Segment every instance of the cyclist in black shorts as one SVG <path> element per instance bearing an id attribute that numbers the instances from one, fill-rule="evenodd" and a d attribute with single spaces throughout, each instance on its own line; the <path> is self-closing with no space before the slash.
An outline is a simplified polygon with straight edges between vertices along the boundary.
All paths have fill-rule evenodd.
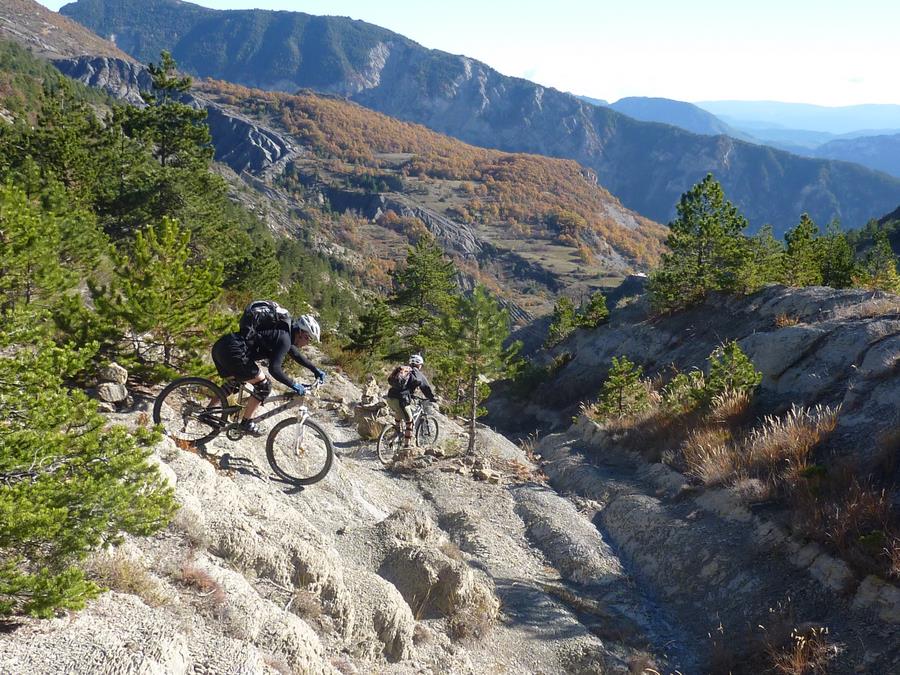
<path id="1" fill-rule="evenodd" d="M 301 396 L 305 394 L 305 387 L 286 375 L 282 368 L 285 357 L 289 355 L 296 362 L 310 370 L 319 382 L 324 382 L 325 373 L 301 354 L 300 349 L 313 341 L 320 342 L 321 328 L 313 316 L 304 315 L 292 320 L 289 332 L 286 328 L 264 329 L 256 332 L 251 341 L 239 333 L 229 333 L 218 339 L 212 347 L 212 358 L 219 375 L 225 380 L 225 390 L 229 395 L 236 391 L 244 381 L 253 385 L 253 393 L 245 408 L 241 425 L 249 434 L 260 435 L 265 430 L 252 419 L 259 405 L 266 400 L 271 391 L 271 382 L 265 373 L 257 366 L 256 361 L 267 359 L 271 376 Z"/>

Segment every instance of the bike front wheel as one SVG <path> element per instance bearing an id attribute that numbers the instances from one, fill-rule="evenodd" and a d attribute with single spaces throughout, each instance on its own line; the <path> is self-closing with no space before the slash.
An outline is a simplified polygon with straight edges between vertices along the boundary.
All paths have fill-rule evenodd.
<path id="1" fill-rule="evenodd" d="M 267 458 L 274 472 L 284 480 L 300 485 L 308 485 L 320 481 L 330 470 L 333 460 L 333 449 L 331 441 L 322 428 L 310 420 L 301 421 L 295 418 L 280 421 L 272 430 L 267 438 L 266 449 Z"/>
<path id="2" fill-rule="evenodd" d="M 419 447 L 433 446 L 437 442 L 439 431 L 439 424 L 437 419 L 432 417 L 423 415 L 420 419 L 416 427 L 416 442 Z"/>
<path id="3" fill-rule="evenodd" d="M 153 422 L 162 427 L 164 433 L 175 441 L 195 445 L 202 445 L 217 435 L 226 422 L 223 407 L 226 403 L 226 395 L 218 385 L 204 378 L 196 377 L 188 377 L 175 380 L 165 387 L 156 398 L 153 409 Z M 212 406 L 211 402 L 216 400 L 219 404 Z"/>
<path id="4" fill-rule="evenodd" d="M 398 453 L 403 442 L 404 436 L 399 427 L 395 424 L 389 424 L 382 430 L 377 443 L 377 451 L 379 459 L 386 466 L 391 465 Z"/>

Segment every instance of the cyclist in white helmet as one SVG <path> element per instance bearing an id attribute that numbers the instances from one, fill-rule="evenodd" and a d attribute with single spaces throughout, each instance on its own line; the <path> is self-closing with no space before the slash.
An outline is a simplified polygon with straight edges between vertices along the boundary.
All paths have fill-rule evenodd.
<path id="1" fill-rule="evenodd" d="M 229 394 L 244 382 L 252 383 L 254 391 L 244 410 L 244 417 L 241 424 L 248 433 L 259 436 L 265 430 L 252 419 L 260 403 L 264 402 L 271 392 L 271 381 L 257 365 L 257 361 L 267 359 L 269 364 L 268 370 L 272 377 L 300 395 L 305 395 L 305 387 L 285 374 L 283 370 L 284 358 L 289 355 L 296 362 L 310 370 L 319 382 L 325 382 L 325 373 L 301 354 L 300 349 L 313 341 L 320 342 L 321 329 L 314 316 L 306 314 L 294 319 L 289 326 L 285 322 L 274 328 L 264 328 L 255 332 L 250 340 L 239 332 L 224 335 L 212 346 L 212 358 L 220 376 L 226 380 L 226 389 Z"/>
<path id="2" fill-rule="evenodd" d="M 408 361 L 408 366 L 399 366 L 395 368 L 388 380 L 390 387 L 387 394 L 386 400 L 397 422 L 404 422 L 404 455 L 408 455 L 413 433 L 413 411 L 411 405 L 413 395 L 416 389 L 420 389 L 427 399 L 434 403 L 437 399 L 427 378 L 422 370 L 424 359 L 420 354 L 413 354 Z"/>

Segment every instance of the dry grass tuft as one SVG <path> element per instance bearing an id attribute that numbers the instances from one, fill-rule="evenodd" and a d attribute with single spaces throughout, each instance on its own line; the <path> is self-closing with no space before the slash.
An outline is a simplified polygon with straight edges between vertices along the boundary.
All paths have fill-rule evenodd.
<path id="1" fill-rule="evenodd" d="M 296 615 L 308 621 L 312 621 L 318 619 L 322 614 L 322 609 L 320 601 L 316 595 L 305 589 L 297 589 L 292 596 L 288 606 L 291 611 Z"/>
<path id="2" fill-rule="evenodd" d="M 168 603 L 172 598 L 160 581 L 153 577 L 144 565 L 119 551 L 112 551 L 98 554 L 91 558 L 86 567 L 89 576 L 101 585 L 113 590 L 138 596 L 149 606 L 158 607 Z"/>
<path id="3" fill-rule="evenodd" d="M 759 478 L 780 486 L 793 485 L 809 472 L 811 455 L 813 448 L 835 428 L 839 409 L 821 406 L 811 409 L 794 407 L 784 417 L 768 416 L 742 440 L 733 436 L 741 425 L 736 421 L 745 418 L 750 400 L 743 394 L 736 393 L 723 396 L 715 400 L 709 417 L 699 421 L 683 443 L 680 452 L 685 472 L 707 485 L 722 485 L 749 478 Z"/>
<path id="4" fill-rule="evenodd" d="M 888 576 L 896 580 L 900 580 L 900 535 L 893 535 L 884 550 L 885 557 L 887 558 L 888 570 Z"/>
<path id="5" fill-rule="evenodd" d="M 188 540 L 194 550 L 206 550 L 209 545 L 209 539 L 203 523 L 191 514 L 183 509 L 180 509 L 169 525 L 169 527 L 183 534 Z"/>
<path id="6" fill-rule="evenodd" d="M 723 424 L 737 425 L 745 421 L 750 408 L 751 398 L 749 393 L 745 391 L 728 391 L 715 395 L 710 403 L 709 420 Z"/>
<path id="7" fill-rule="evenodd" d="M 804 629 L 796 629 L 792 630 L 787 644 L 767 646 L 767 654 L 769 658 L 774 672 L 784 675 L 810 675 L 827 672 L 828 662 L 840 653 L 839 647 L 829 642 L 827 627 L 812 627 Z"/>
<path id="8" fill-rule="evenodd" d="M 464 557 L 460 548 L 453 542 L 448 540 L 440 544 L 439 549 L 444 555 L 453 560 L 459 562 L 464 562 Z"/>
<path id="9" fill-rule="evenodd" d="M 778 328 L 782 328 L 797 325 L 800 323 L 800 319 L 798 317 L 786 314 L 787 313 L 779 313 L 774 320 L 774 325 Z"/>
<path id="10" fill-rule="evenodd" d="M 833 311 L 832 317 L 839 320 L 870 318 L 900 313 L 900 299 L 893 295 L 878 293 L 876 292 L 871 299 L 858 304 L 839 307 Z"/>
<path id="11" fill-rule="evenodd" d="M 447 630 L 448 635 L 454 640 L 473 641 L 484 638 L 488 634 L 499 618 L 499 603 L 491 591 L 486 588 L 482 588 L 477 592 L 472 593 L 467 603 L 457 609 L 448 619 Z"/>
<path id="12" fill-rule="evenodd" d="M 725 484 L 732 479 L 739 468 L 739 460 L 733 448 L 723 443 L 701 443 L 689 441 L 683 450 L 683 457 L 686 464 L 688 474 L 700 480 L 704 485 L 711 486 Z"/>
<path id="13" fill-rule="evenodd" d="M 796 482 L 808 468 L 812 449 L 836 427 L 839 407 L 820 406 L 810 409 L 795 406 L 783 417 L 768 416 L 763 421 L 762 425 L 751 432 L 743 454 L 746 458 L 745 468 L 749 474 L 767 477 L 777 482 L 785 481 L 790 484 Z"/>
<path id="14" fill-rule="evenodd" d="M 180 571 L 180 581 L 186 586 L 196 590 L 214 606 L 223 606 L 226 600 L 226 594 L 222 587 L 209 573 L 193 564 L 192 560 L 186 560 L 182 565 Z"/>

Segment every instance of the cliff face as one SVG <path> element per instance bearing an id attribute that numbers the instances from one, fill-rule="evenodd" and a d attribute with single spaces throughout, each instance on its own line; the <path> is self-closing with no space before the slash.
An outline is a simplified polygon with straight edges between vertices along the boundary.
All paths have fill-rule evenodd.
<path id="1" fill-rule="evenodd" d="M 66 76 L 92 87 L 104 90 L 114 98 L 138 106 L 145 105 L 140 93 L 152 89 L 152 80 L 148 70 L 142 65 L 119 58 L 83 55 L 76 58 L 56 59 L 52 63 Z"/>
<path id="2" fill-rule="evenodd" d="M 215 149 L 215 160 L 227 165 L 238 174 L 245 171 L 255 174 L 263 174 L 281 165 L 294 154 L 294 146 L 286 137 L 269 128 L 260 125 L 232 111 L 228 111 L 200 97 L 185 95 L 182 101 L 207 111 L 207 121 Z M 114 98 L 136 106 L 146 105 L 140 93 L 152 90 L 152 79 L 146 67 L 132 62 L 114 58 L 83 56 L 75 59 L 57 59 L 52 62 L 64 74 L 89 86 L 104 90 Z"/>
<path id="3" fill-rule="evenodd" d="M 608 108 L 595 106 L 574 96 L 521 79 L 505 77 L 481 62 L 425 48 L 401 36 L 370 24 L 337 17 L 315 17 L 301 13 L 253 11 L 216 11 L 170 0 L 79 0 L 61 10 L 102 35 L 117 34 L 118 44 L 142 60 L 157 59 L 159 50 L 168 48 L 186 71 L 246 85 L 288 91 L 303 87 L 343 95 L 388 115 L 419 123 L 477 145 L 516 152 L 527 152 L 574 159 L 597 172 L 600 182 L 630 208 L 661 223 L 670 220 L 680 195 L 711 171 L 756 228 L 770 222 L 778 235 L 796 224 L 804 211 L 823 224 L 838 216 L 845 227 L 859 226 L 900 203 L 900 180 L 848 163 L 806 158 L 722 136 L 700 136 L 663 124 L 640 122 Z"/>

